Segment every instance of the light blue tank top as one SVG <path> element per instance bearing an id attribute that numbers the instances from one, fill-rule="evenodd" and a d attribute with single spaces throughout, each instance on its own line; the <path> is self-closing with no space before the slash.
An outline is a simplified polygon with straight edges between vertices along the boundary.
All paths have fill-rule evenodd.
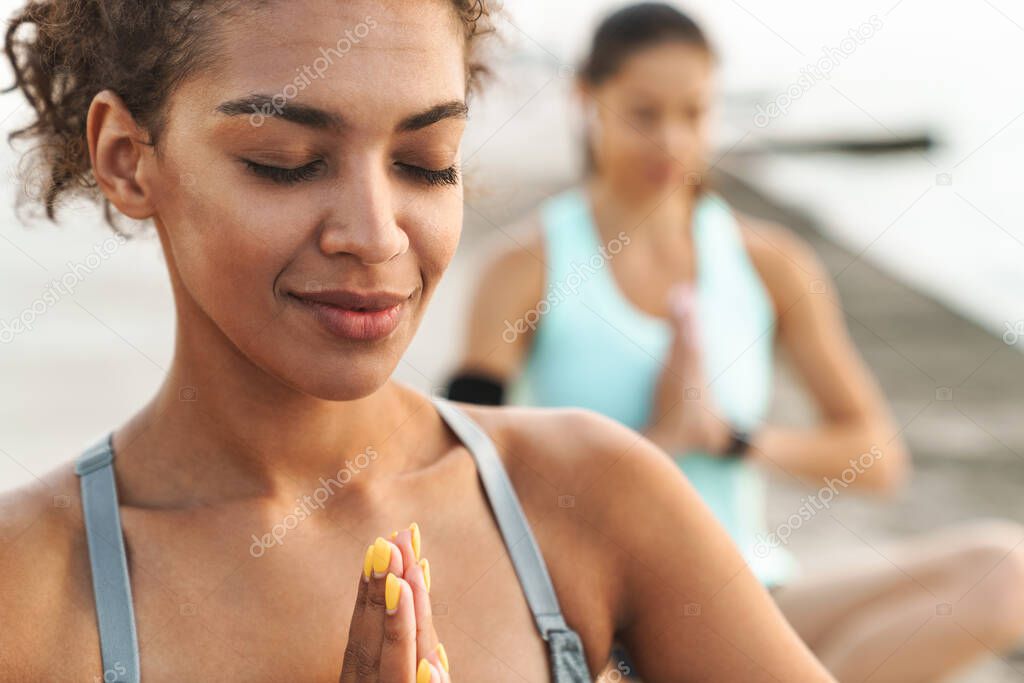
<path id="1" fill-rule="evenodd" d="M 588 193 L 578 185 L 546 200 L 540 209 L 546 252 L 547 278 L 545 299 L 536 307 L 534 342 L 524 371 L 509 389 L 510 403 L 544 406 L 575 406 L 594 410 L 639 431 L 647 425 L 655 387 L 673 334 L 670 322 L 637 309 L 620 290 L 610 270 L 610 258 L 628 246 L 623 239 L 603 245 L 593 220 Z M 696 254 L 699 327 L 703 333 L 703 369 L 716 403 L 725 418 L 739 429 L 755 430 L 764 418 L 770 402 L 775 322 L 771 300 L 745 249 L 738 224 L 726 203 L 714 194 L 702 194 L 694 208 L 693 239 Z M 789 581 L 798 568 L 784 548 L 766 545 L 764 480 L 758 468 L 742 460 L 726 459 L 702 453 L 676 453 L 672 457 L 728 531 L 756 575 L 768 587 Z"/>

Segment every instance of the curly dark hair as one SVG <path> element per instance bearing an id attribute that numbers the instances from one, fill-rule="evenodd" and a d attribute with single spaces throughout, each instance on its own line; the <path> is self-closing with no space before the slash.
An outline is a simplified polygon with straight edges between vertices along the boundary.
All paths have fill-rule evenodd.
<path id="1" fill-rule="evenodd" d="M 94 95 L 108 88 L 119 95 L 137 123 L 148 133 L 150 146 L 158 147 L 164 129 L 168 98 L 188 76 L 218 60 L 217 33 L 225 24 L 225 18 L 265 6 L 267 0 L 31 0 L 9 20 L 4 49 L 16 79 L 4 92 L 20 89 L 35 112 L 34 121 L 10 134 L 9 141 L 24 137 L 37 143 L 24 156 L 19 172 L 22 191 L 17 203 L 44 207 L 46 218 L 57 223 L 56 211 L 62 201 L 80 196 L 102 203 L 105 220 L 117 233 L 126 234 L 118 225 L 109 201 L 102 195 L 93 176 L 86 135 L 87 116 Z M 468 92 L 473 92 L 488 72 L 475 47 L 480 37 L 493 32 L 494 0 L 449 0 L 463 26 L 466 43 Z M 27 26 L 35 27 L 25 36 L 20 35 Z"/>

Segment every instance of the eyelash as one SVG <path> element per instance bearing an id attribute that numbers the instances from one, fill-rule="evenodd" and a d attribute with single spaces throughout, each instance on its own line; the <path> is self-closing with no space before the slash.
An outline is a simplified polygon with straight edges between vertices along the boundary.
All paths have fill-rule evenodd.
<path id="1" fill-rule="evenodd" d="M 300 182 L 312 180 L 323 161 L 318 160 L 297 168 L 284 168 L 266 165 L 246 160 L 245 163 L 250 170 L 257 175 L 268 179 L 278 184 L 285 185 L 292 185 Z"/>
<path id="2" fill-rule="evenodd" d="M 445 169 L 437 170 L 428 169 L 399 163 L 398 166 L 415 177 L 432 186 L 453 186 L 458 184 L 460 179 L 459 168 L 455 165 L 449 167 Z"/>
<path id="3" fill-rule="evenodd" d="M 301 167 L 293 168 L 284 168 L 260 164 L 250 161 L 245 162 L 250 171 L 273 182 L 283 185 L 291 185 L 314 179 L 323 161 L 318 160 Z M 406 164 L 396 163 L 398 167 L 418 180 L 432 186 L 452 186 L 459 184 L 460 176 L 458 167 L 454 165 L 442 170 L 427 169 Z"/>

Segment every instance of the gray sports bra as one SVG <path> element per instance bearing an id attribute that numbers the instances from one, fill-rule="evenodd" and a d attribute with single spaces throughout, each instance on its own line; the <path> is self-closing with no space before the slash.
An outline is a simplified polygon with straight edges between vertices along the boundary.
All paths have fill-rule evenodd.
<path id="1" fill-rule="evenodd" d="M 480 479 L 539 631 L 548 646 L 553 683 L 586 683 L 590 678 L 581 640 L 565 621 L 545 564 L 517 497 L 493 443 L 483 430 L 455 405 L 443 399 L 435 398 L 434 404 L 445 421 L 474 457 Z M 80 478 L 83 512 L 89 553 L 105 682 L 138 683 L 140 679 L 139 654 L 130 583 L 113 468 L 112 440 L 109 436 L 80 456 L 76 464 L 76 472 Z"/>

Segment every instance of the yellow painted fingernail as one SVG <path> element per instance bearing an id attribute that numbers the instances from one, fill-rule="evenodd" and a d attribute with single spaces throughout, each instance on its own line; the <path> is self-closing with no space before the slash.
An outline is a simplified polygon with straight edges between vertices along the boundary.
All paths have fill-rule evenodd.
<path id="1" fill-rule="evenodd" d="M 424 557 L 419 563 L 420 568 L 421 568 L 423 575 L 425 587 L 428 593 L 430 592 L 431 584 L 431 579 L 429 561 Z"/>
<path id="2" fill-rule="evenodd" d="M 428 661 L 425 658 L 420 660 L 417 671 L 416 683 L 430 683 L 432 675 L 431 667 Z"/>
<path id="3" fill-rule="evenodd" d="M 442 666 L 446 672 L 450 672 L 449 662 L 447 654 L 443 644 L 439 643 L 436 649 L 437 651 L 438 657 Z"/>
<path id="4" fill-rule="evenodd" d="M 397 577 L 390 572 L 387 576 L 385 588 L 385 599 L 386 609 L 389 614 L 394 614 L 397 610 L 401 594 L 401 585 Z"/>
<path id="5" fill-rule="evenodd" d="M 390 565 L 391 553 L 391 544 L 382 537 L 378 537 L 374 543 L 373 564 L 373 570 L 375 575 L 379 577 L 384 575 L 387 571 Z"/>
<path id="6" fill-rule="evenodd" d="M 372 572 L 375 547 L 372 543 L 367 548 L 364 558 L 363 571 L 364 579 L 368 580 Z"/>
<path id="7" fill-rule="evenodd" d="M 412 546 L 416 559 L 419 560 L 421 552 L 421 533 L 418 525 L 415 522 L 410 525 L 409 529 L 412 537 Z"/>

